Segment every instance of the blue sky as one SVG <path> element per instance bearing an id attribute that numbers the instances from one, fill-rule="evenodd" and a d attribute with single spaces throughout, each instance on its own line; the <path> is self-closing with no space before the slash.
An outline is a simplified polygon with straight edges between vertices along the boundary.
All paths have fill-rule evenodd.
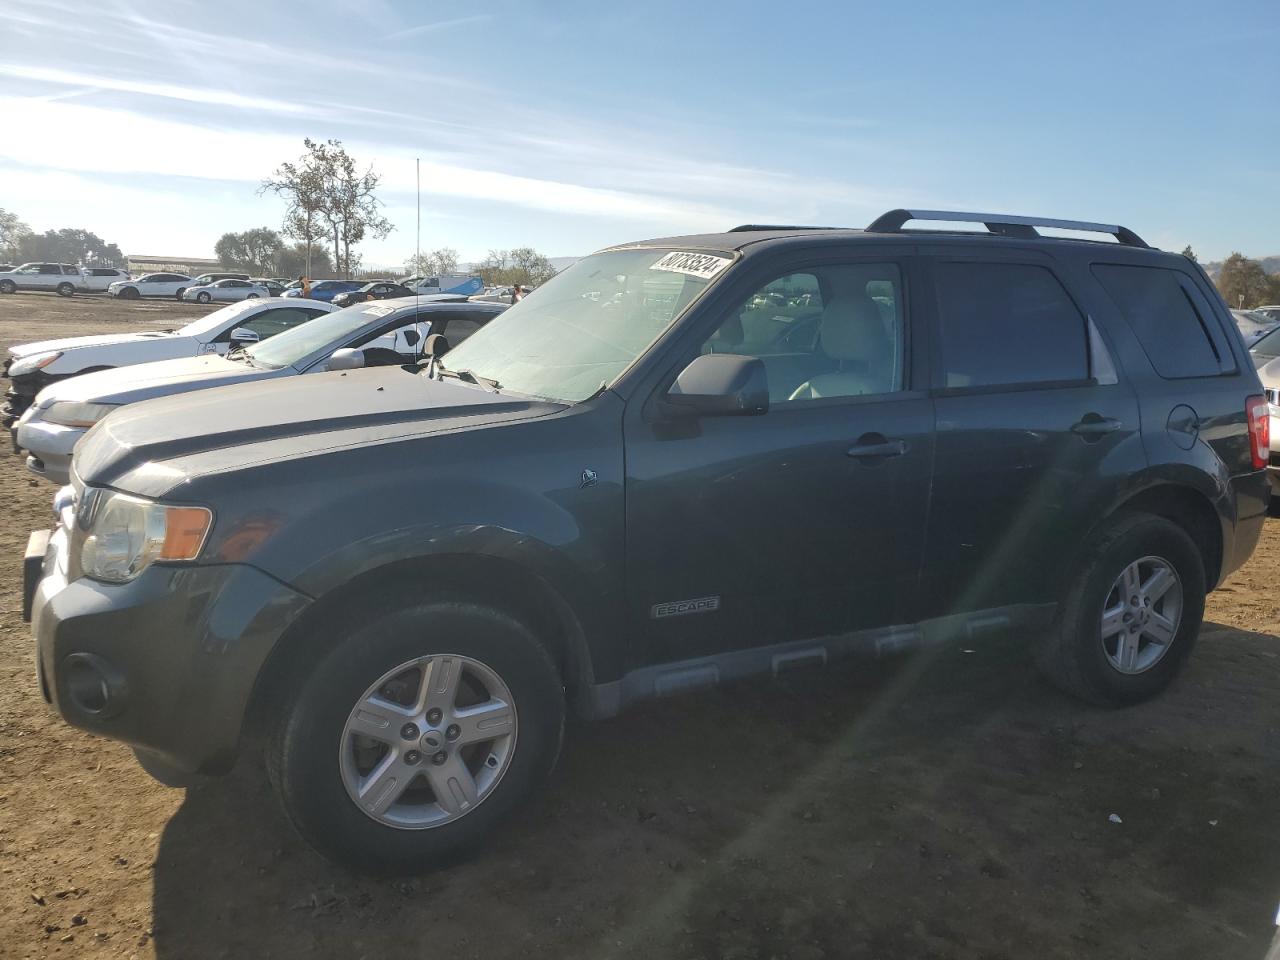
<path id="1" fill-rule="evenodd" d="M 6 9 L 0 39 L 0 203 L 36 228 L 87 227 L 130 252 L 208 256 L 221 232 L 280 223 L 279 201 L 256 195 L 257 182 L 300 152 L 302 137 L 337 138 L 384 177 L 383 199 L 397 231 L 363 247 L 366 264 L 395 266 L 414 250 L 414 157 L 423 160 L 422 247 L 454 246 L 469 260 L 497 247 L 531 245 L 555 257 L 641 237 L 723 228 L 744 221 L 860 225 L 896 206 L 978 209 L 1125 223 L 1162 247 L 1193 245 L 1205 260 L 1239 250 L 1254 256 L 1280 253 L 1280 14 L 1274 2 L 1202 2 L 733 3 L 475 2 L 465 5 L 397 0 L 321 0 L 292 4 L 174 0 L 36 0 Z"/>

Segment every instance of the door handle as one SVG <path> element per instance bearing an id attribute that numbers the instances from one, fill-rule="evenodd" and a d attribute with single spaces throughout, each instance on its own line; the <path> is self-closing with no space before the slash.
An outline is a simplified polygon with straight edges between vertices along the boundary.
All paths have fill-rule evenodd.
<path id="1" fill-rule="evenodd" d="M 900 456 L 906 453 L 908 448 L 906 441 L 899 439 L 887 439 L 877 433 L 862 436 L 847 452 L 848 456 L 859 459 L 886 458 Z"/>
<path id="2" fill-rule="evenodd" d="M 1071 427 L 1072 432 L 1087 439 L 1096 439 L 1106 434 L 1120 430 L 1123 425 L 1119 419 L 1103 417 L 1095 413 L 1089 413 Z"/>

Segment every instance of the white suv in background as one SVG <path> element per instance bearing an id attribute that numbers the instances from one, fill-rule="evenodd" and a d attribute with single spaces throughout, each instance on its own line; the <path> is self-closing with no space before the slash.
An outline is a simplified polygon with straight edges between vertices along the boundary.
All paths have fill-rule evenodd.
<path id="1" fill-rule="evenodd" d="M 106 292 L 112 283 L 119 281 L 126 281 L 130 279 L 130 275 L 127 271 L 115 268 L 105 267 L 83 267 L 82 272 L 84 279 L 84 289 L 93 292 Z"/>
<path id="2" fill-rule="evenodd" d="M 174 273 L 149 273 L 134 279 L 118 280 L 109 284 L 106 289 L 109 296 L 125 299 L 137 299 L 143 297 L 161 297 L 172 298 L 179 295 L 182 290 L 194 283 L 190 276 Z"/>
<path id="3" fill-rule="evenodd" d="M 15 269 L 0 273 L 0 293 L 11 294 L 19 290 L 52 290 L 65 297 L 70 297 L 78 290 L 86 289 L 84 276 L 79 267 L 70 264 L 58 263 L 34 262 L 21 265 Z"/>

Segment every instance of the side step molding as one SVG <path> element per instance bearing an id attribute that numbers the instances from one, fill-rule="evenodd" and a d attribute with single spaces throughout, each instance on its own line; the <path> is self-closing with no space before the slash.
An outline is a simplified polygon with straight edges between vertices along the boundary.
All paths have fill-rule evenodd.
<path id="1" fill-rule="evenodd" d="M 807 667 L 823 667 L 840 660 L 860 657 L 875 659 L 960 640 L 974 642 L 1001 636 L 1015 628 L 1047 624 L 1056 610 L 1055 604 L 1018 606 L 939 618 L 914 625 L 891 627 L 743 650 L 635 669 L 615 681 L 591 685 L 578 707 L 589 718 L 603 718 L 618 714 L 630 704 L 649 699 L 674 696 L 759 675 L 777 676 Z"/>

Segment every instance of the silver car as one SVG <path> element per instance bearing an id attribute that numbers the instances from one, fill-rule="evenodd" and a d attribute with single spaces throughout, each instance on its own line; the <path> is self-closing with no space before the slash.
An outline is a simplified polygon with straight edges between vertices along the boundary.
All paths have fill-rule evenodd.
<path id="1" fill-rule="evenodd" d="M 456 301 L 450 297 L 418 297 L 369 302 L 330 313 L 223 356 L 213 354 L 144 364 L 70 377 L 44 388 L 16 424 L 15 445 L 27 453 L 27 469 L 59 485 L 67 483 L 74 445 L 90 428 L 120 406 L 148 399 L 238 383 L 317 372 L 332 368 L 412 363 L 417 360 L 428 334 L 442 332 L 453 347 L 505 309 L 505 305 Z"/>

